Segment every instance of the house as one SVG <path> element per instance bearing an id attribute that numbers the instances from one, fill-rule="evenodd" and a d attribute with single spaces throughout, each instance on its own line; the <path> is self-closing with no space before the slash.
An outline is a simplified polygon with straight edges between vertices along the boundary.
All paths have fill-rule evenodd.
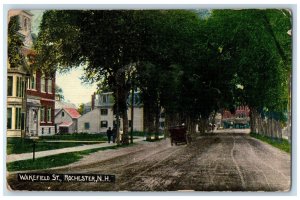
<path id="1" fill-rule="evenodd" d="M 97 133 L 105 133 L 109 127 L 113 127 L 116 123 L 116 118 L 113 111 L 114 98 L 112 92 L 105 92 L 107 93 L 95 94 L 92 95 L 92 110 L 81 116 L 78 120 L 78 132 Z M 139 97 L 139 93 L 135 91 L 134 100 L 134 108 L 133 131 L 143 131 L 143 108 Z M 130 101 L 128 101 L 129 107 L 127 111 L 129 122 L 129 128 L 131 128 L 131 116 Z M 123 128 L 123 123 L 120 117 L 120 130 L 124 129 Z"/>
<path id="2" fill-rule="evenodd" d="M 55 84 L 55 74 L 45 76 L 40 70 L 25 69 L 25 66 L 12 67 L 8 61 L 7 66 L 7 122 L 7 137 L 25 137 L 47 135 L 52 135 L 55 133 L 54 128 L 54 112 L 55 104 L 54 106 L 55 90 L 53 86 Z M 31 12 L 23 10 L 9 10 L 9 19 L 13 16 L 19 16 L 20 30 L 19 32 L 23 39 L 23 43 L 22 52 L 26 58 L 35 54 L 32 48 L 33 41 L 32 40 L 31 23 L 33 14 Z"/>
<path id="3" fill-rule="evenodd" d="M 82 117 L 81 116 L 75 108 L 62 108 L 56 113 L 55 118 L 55 125 L 56 133 L 76 133 L 77 131 L 77 124 L 78 118 Z"/>

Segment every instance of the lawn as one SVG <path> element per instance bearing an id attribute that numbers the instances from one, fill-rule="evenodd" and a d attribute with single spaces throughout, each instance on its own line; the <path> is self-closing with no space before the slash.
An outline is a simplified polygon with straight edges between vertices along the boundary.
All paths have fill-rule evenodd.
<path id="1" fill-rule="evenodd" d="M 112 146 L 108 147 L 104 147 L 88 150 L 83 151 L 66 153 L 49 156 L 35 159 L 35 161 L 31 160 L 33 159 L 12 162 L 7 164 L 7 170 L 12 172 L 13 171 L 33 170 L 42 169 L 46 169 L 67 165 L 75 162 L 81 159 L 86 155 L 88 155 L 95 152 L 100 151 L 111 149 L 115 149 L 127 147 L 134 145 L 135 144 L 128 144 L 130 145 Z"/>
<path id="2" fill-rule="evenodd" d="M 149 133 L 138 131 L 133 131 L 133 136 L 146 137 L 150 134 L 151 137 L 154 137 L 156 135 L 153 133 Z M 157 135 L 162 136 L 164 135 L 164 133 L 160 133 Z M 129 131 L 128 133 L 130 137 L 131 132 Z"/>
<path id="3" fill-rule="evenodd" d="M 250 137 L 251 136 L 267 143 L 288 153 L 290 153 L 291 149 L 291 144 L 287 141 L 289 140 L 283 139 L 274 139 L 273 137 L 273 139 L 269 137 L 259 134 L 254 133 L 250 133 Z"/>
<path id="4" fill-rule="evenodd" d="M 84 141 L 107 141 L 107 137 L 106 134 L 97 134 L 79 133 L 76 133 L 72 134 L 62 134 L 50 136 L 44 136 L 40 137 L 40 139 L 47 140 L 67 140 Z"/>
<path id="5" fill-rule="evenodd" d="M 29 139 L 15 138 L 7 138 L 7 154 L 13 154 L 28 153 L 33 151 L 33 141 Z M 101 141 L 97 142 L 46 142 L 45 139 L 37 139 L 35 147 L 35 151 L 40 151 L 57 149 L 71 147 L 80 146 L 84 145 L 91 144 L 101 143 Z"/>

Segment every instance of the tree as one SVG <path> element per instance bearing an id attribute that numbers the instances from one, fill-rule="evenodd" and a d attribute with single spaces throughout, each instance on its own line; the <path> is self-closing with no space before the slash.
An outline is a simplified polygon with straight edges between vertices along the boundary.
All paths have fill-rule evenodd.
<path id="1" fill-rule="evenodd" d="M 80 115 L 83 115 L 84 109 L 84 105 L 82 102 L 79 106 L 79 108 L 77 110 Z"/>
<path id="2" fill-rule="evenodd" d="M 23 53 L 22 54 L 22 49 L 24 45 L 23 43 L 23 39 L 20 33 L 19 34 L 20 27 L 19 20 L 19 16 L 12 16 L 10 19 L 8 26 L 8 58 L 10 65 L 12 68 L 16 68 L 20 66 L 27 66 L 27 62 L 25 62 L 25 57 Z"/>
<path id="3" fill-rule="evenodd" d="M 225 108 L 232 110 L 238 105 L 250 105 L 252 112 L 279 113 L 280 117 L 285 110 L 288 97 L 287 92 L 287 81 L 286 77 L 290 68 L 290 38 L 283 34 L 284 28 L 290 30 L 290 19 L 286 11 L 276 10 L 216 10 L 202 14 L 198 11 L 180 10 L 118 10 L 114 11 L 104 10 L 85 10 L 83 11 L 49 11 L 45 12 L 40 28 L 41 30 L 35 46 L 38 53 L 37 63 L 50 72 L 57 69 L 68 70 L 72 67 L 83 65 L 85 70 L 85 80 L 89 82 L 105 83 L 103 89 L 112 90 L 115 100 L 114 111 L 117 117 L 123 119 L 124 136 L 122 142 L 128 143 L 128 132 L 127 99 L 135 76 L 135 87 L 140 87 L 145 110 L 145 127 L 147 131 L 158 133 L 159 115 L 162 106 L 166 113 L 169 125 L 185 122 L 190 132 L 194 132 L 196 124 L 201 122 L 202 133 L 211 114 Z M 268 114 L 269 118 L 273 119 L 274 115 Z M 136 70 L 133 77 L 132 69 Z"/>
<path id="4" fill-rule="evenodd" d="M 64 96 L 62 88 L 57 85 L 55 85 L 55 92 L 56 96 L 58 96 L 60 100 L 64 100 L 65 99 Z"/>
<path id="5" fill-rule="evenodd" d="M 289 15 L 285 11 L 279 10 L 241 10 L 237 11 L 227 10 L 217 10 L 212 12 L 212 16 L 209 20 L 210 25 L 214 31 L 212 35 L 213 39 L 217 44 L 216 48 L 221 48 L 223 53 L 233 56 L 230 60 L 231 65 L 235 66 L 233 82 L 236 86 L 241 84 L 242 88 L 235 89 L 234 93 L 236 104 L 246 104 L 250 106 L 251 112 L 251 127 L 252 131 L 256 132 L 258 128 L 257 124 L 262 124 L 262 117 L 267 117 L 266 112 L 271 113 L 267 118 L 268 122 L 264 131 L 259 127 L 259 131 L 273 134 L 274 130 L 273 120 L 277 121 L 284 120 L 281 116 L 286 110 L 287 101 L 288 97 L 287 92 L 287 80 L 289 72 L 288 66 L 284 64 L 288 60 L 283 52 L 290 52 L 285 54 L 289 56 L 291 52 L 289 48 L 291 43 L 289 36 L 286 33 L 291 27 Z M 279 35 L 278 40 L 275 36 L 275 32 Z M 218 33 L 224 33 L 226 30 L 226 34 L 221 35 Z M 280 49 L 285 46 L 285 50 Z"/>

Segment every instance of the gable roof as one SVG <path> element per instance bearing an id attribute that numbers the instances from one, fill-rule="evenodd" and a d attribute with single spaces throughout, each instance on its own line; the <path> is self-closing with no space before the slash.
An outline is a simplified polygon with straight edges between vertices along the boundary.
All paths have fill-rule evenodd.
<path id="1" fill-rule="evenodd" d="M 75 108 L 63 108 L 70 116 L 72 118 L 79 118 L 81 116 Z"/>

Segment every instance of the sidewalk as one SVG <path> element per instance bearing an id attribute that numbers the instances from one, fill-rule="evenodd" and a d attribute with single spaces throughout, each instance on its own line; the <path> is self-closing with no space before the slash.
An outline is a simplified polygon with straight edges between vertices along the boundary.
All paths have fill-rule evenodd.
<path id="1" fill-rule="evenodd" d="M 105 147 L 116 146 L 116 143 L 101 143 L 99 144 L 86 145 L 80 146 L 72 147 L 57 149 L 45 151 L 41 151 L 35 152 L 35 158 L 45 157 L 48 156 L 65 153 L 81 151 L 99 148 Z M 32 153 L 15 154 L 7 155 L 6 158 L 6 163 L 23 160 L 32 159 L 33 157 L 33 153 L 31 152 Z M 140 138 L 134 139 L 134 142 L 140 142 L 144 140 L 144 138 L 142 137 L 138 137 Z"/>

